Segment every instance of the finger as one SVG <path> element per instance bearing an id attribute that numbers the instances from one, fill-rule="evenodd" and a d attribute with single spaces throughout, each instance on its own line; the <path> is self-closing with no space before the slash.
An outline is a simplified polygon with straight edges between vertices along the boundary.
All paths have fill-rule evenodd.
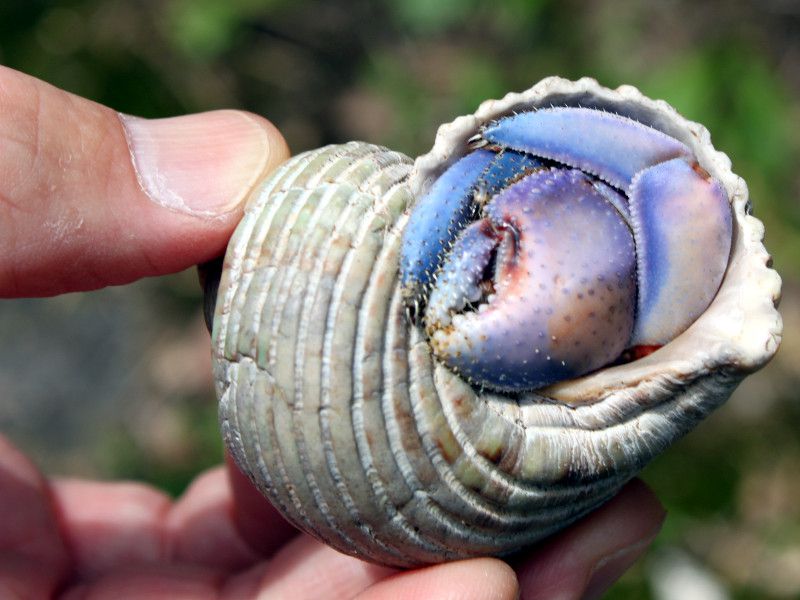
<path id="1" fill-rule="evenodd" d="M 189 563 L 217 567 L 229 571 L 241 569 L 254 563 L 258 556 L 241 537 L 234 521 L 233 496 L 224 467 L 217 467 L 197 477 L 186 491 L 172 506 L 166 518 L 166 523 L 172 560 L 179 563 Z"/>
<path id="2" fill-rule="evenodd" d="M 303 535 L 295 538 L 274 555 L 272 559 L 257 570 L 243 575 L 249 585 L 257 578 L 256 590 L 258 598 L 291 598 L 295 600 L 313 600 L 324 598 L 329 600 L 349 599 L 375 583 L 393 574 L 396 570 L 367 563 L 340 553 L 309 536 Z M 231 590 L 236 590 L 239 594 L 243 588 L 238 578 L 232 578 L 222 598 L 235 597 Z"/>
<path id="3" fill-rule="evenodd" d="M 171 501 L 167 495 L 148 486 L 136 483 L 104 483 L 76 480 L 61 480 L 53 483 L 54 498 L 63 533 L 74 562 L 74 570 L 81 578 L 90 579 L 117 568 L 165 562 L 168 558 L 168 552 L 165 520 Z"/>
<path id="4" fill-rule="evenodd" d="M 230 455 L 226 453 L 226 463 L 229 482 L 233 495 L 233 516 L 238 532 L 253 550 L 263 557 L 270 557 L 292 538 L 298 535 L 298 530 L 284 519 L 280 514 L 253 485 L 247 477 L 238 469 Z"/>
<path id="5" fill-rule="evenodd" d="M 359 600 L 412 600 L 420 598 L 449 598 L 463 600 L 513 600 L 518 597 L 519 590 L 516 575 L 508 564 L 499 560 L 490 558 L 481 558 L 437 565 L 413 571 L 406 571 L 390 577 L 373 585 L 356 597 Z"/>
<path id="6" fill-rule="evenodd" d="M 523 598 L 529 600 L 557 598 L 565 600 L 587 600 L 599 598 L 645 551 L 660 529 L 665 515 L 664 509 L 651 490 L 638 480 L 634 480 L 607 504 L 521 559 L 516 566 Z"/>
<path id="7" fill-rule="evenodd" d="M 0 597 L 27 597 L 38 598 L 50 597 L 66 575 L 69 564 L 67 550 L 60 536 L 49 488 L 38 470 L 15 448 L 4 437 L 0 436 L 0 528 Z"/>
<path id="8" fill-rule="evenodd" d="M 102 576 L 90 582 L 77 585 L 61 596 L 60 600 L 116 600 L 125 599 L 148 600 L 217 600 L 224 576 L 216 570 L 196 566 L 180 565 L 140 565 L 135 567 L 122 569 Z"/>
<path id="9" fill-rule="evenodd" d="M 70 94 L 8 68 L 0 67 L 0 236 L 0 296 L 46 295 L 124 283 L 145 276 L 177 271 L 220 254 L 240 216 L 240 204 L 257 181 L 289 155 L 281 135 L 268 121 L 241 111 L 220 111 L 152 121 L 122 116 L 108 108 Z"/>

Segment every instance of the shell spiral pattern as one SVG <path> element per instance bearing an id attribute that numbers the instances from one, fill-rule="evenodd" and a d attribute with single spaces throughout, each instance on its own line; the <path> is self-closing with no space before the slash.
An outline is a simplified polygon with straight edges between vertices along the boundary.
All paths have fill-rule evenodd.
<path id="1" fill-rule="evenodd" d="M 255 189 L 243 219 L 229 245 L 216 304 L 212 343 L 223 436 L 237 463 L 290 521 L 341 551 L 372 562 L 405 567 L 473 556 L 506 554 L 561 529 L 609 499 L 652 458 L 724 401 L 745 375 L 765 364 L 778 347 L 781 323 L 775 308 L 781 281 L 769 267 L 760 222 L 750 216 L 745 183 L 731 172 L 728 158 L 712 149 L 706 129 L 683 119 L 663 102 L 651 101 L 629 86 L 609 91 L 588 78 L 575 82 L 550 77 L 523 93 L 484 103 L 475 114 L 442 127 L 432 151 L 415 162 L 397 152 L 358 142 L 315 150 L 293 158 Z M 703 168 L 719 180 L 732 204 L 733 230 L 731 256 L 722 285 L 705 313 L 678 337 L 647 357 L 531 392 L 505 394 L 476 389 L 435 358 L 423 329 L 410 323 L 398 275 L 403 233 L 416 198 L 458 158 L 482 124 L 525 107 L 590 106 L 630 116 L 675 137 L 691 148 Z"/>

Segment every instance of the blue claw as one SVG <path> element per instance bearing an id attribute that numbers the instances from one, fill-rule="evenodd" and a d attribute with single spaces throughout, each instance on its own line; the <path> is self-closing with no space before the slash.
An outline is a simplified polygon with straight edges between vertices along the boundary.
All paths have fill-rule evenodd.
<path id="1" fill-rule="evenodd" d="M 633 236 L 619 213 L 580 171 L 544 169 L 522 179 L 499 194 L 486 207 L 487 218 L 472 223 L 457 241 L 430 297 L 426 321 L 433 351 L 447 364 L 471 380 L 502 390 L 533 389 L 595 369 L 617 358 L 630 339 L 635 309 L 635 254 Z M 467 304 L 477 302 L 488 286 L 485 300 L 474 310 L 462 311 Z M 492 248 L 496 254 L 494 269 L 489 270 Z"/>
<path id="2" fill-rule="evenodd" d="M 452 165 L 440 176 L 424 196 L 420 198 L 411 214 L 403 236 L 401 250 L 401 283 L 406 298 L 414 302 L 423 298 L 445 254 L 460 231 L 468 224 L 475 213 L 472 196 L 475 185 L 486 168 L 497 154 L 487 150 L 476 150 Z"/>
<path id="3" fill-rule="evenodd" d="M 636 121 L 611 113 L 591 109 L 566 107 L 535 110 L 502 118 L 482 131 L 482 137 L 490 143 L 547 158 L 592 174 L 628 193 L 633 177 L 643 169 L 674 158 L 692 156 L 690 149 L 678 140 Z"/>
<path id="4" fill-rule="evenodd" d="M 424 290 L 431 284 L 444 256 L 459 233 L 474 216 L 478 207 L 517 179 L 545 165 L 543 161 L 524 153 L 508 150 L 497 152 L 489 150 L 477 150 L 452 165 L 433 185 L 417 204 L 411 216 L 402 242 L 401 263 L 401 282 L 406 298 L 419 300 L 424 294 Z"/>
<path id="5" fill-rule="evenodd" d="M 717 292 L 728 263 L 732 236 L 732 217 L 727 197 L 720 183 L 681 159 L 675 159 L 642 171 L 634 180 L 631 198 L 631 211 L 637 250 L 639 289 L 637 320 L 631 346 L 663 345 L 685 330 L 707 307 Z"/>

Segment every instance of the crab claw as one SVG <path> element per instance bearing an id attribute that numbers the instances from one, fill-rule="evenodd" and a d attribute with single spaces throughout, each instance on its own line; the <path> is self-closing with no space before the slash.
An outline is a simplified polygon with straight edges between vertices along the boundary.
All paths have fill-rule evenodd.
<path id="1" fill-rule="evenodd" d="M 544 170 L 529 175 L 497 195 L 486 207 L 487 218 L 477 221 L 464 231 L 441 270 L 429 300 L 426 322 L 434 352 L 447 364 L 470 379 L 503 390 L 533 389 L 598 368 L 616 358 L 628 344 L 633 326 L 636 294 L 634 240 L 625 220 L 588 177 L 576 170 Z M 483 279 L 492 278 L 491 288 Z"/>
<path id="2" fill-rule="evenodd" d="M 482 173 L 497 154 L 487 150 L 476 150 L 453 164 L 437 179 L 425 195 L 420 198 L 411 214 L 402 239 L 401 256 L 401 282 L 406 298 L 416 301 L 423 297 L 444 255 L 449 249 L 453 241 L 474 215 L 472 192 Z"/>
<path id="3" fill-rule="evenodd" d="M 689 327 L 710 303 L 718 289 L 727 266 L 732 238 L 732 218 L 727 196 L 720 183 L 696 165 L 691 165 L 682 159 L 675 159 L 644 170 L 634 178 L 630 200 L 631 219 L 636 240 L 639 284 L 637 319 L 631 346 L 649 346 L 665 344 Z"/>
<path id="4" fill-rule="evenodd" d="M 482 136 L 487 142 L 553 160 L 596 176 L 628 194 L 633 178 L 639 172 L 651 166 L 678 157 L 692 157 L 691 150 L 683 143 L 659 131 L 628 118 L 611 113 L 585 108 L 561 107 L 525 112 L 502 118 L 483 129 Z"/>
<path id="5" fill-rule="evenodd" d="M 497 152 L 480 149 L 467 155 L 455 163 L 435 182 L 427 193 L 420 199 L 410 217 L 402 242 L 401 265 L 401 283 L 407 298 L 419 301 L 424 295 L 451 244 L 473 216 L 478 205 L 488 200 L 516 179 L 543 166 L 543 162 L 529 155 L 511 150 Z"/>
<path id="6" fill-rule="evenodd" d="M 631 346 L 661 346 L 685 330 L 705 310 L 718 289 L 728 261 L 732 231 L 730 207 L 722 186 L 699 167 L 690 149 L 674 138 L 629 118 L 593 109 L 564 107 L 527 112 L 503 118 L 483 130 L 482 137 L 489 143 L 535 154 L 590 173 L 628 194 L 628 210 L 618 205 L 620 212 L 627 216 L 635 234 L 638 268 L 637 320 Z"/>

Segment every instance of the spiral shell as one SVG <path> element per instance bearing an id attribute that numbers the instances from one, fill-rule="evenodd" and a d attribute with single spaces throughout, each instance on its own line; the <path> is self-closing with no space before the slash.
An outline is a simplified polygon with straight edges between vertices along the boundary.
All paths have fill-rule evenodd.
<path id="1" fill-rule="evenodd" d="M 781 279 L 768 266 L 761 223 L 749 214 L 746 183 L 730 171 L 730 160 L 712 148 L 707 130 L 684 119 L 665 103 L 648 99 L 630 86 L 608 91 L 589 78 L 573 82 L 550 77 L 523 93 L 483 103 L 475 114 L 441 127 L 432 151 L 415 162 L 399 153 L 359 142 L 313 150 L 292 159 L 258 187 L 228 248 L 216 306 L 212 342 L 223 437 L 238 464 L 291 522 L 345 553 L 386 565 L 411 566 L 473 556 L 506 554 L 557 531 L 608 500 L 649 461 L 725 400 L 745 375 L 765 364 L 778 348 L 781 324 L 776 308 Z M 713 303 L 687 331 L 648 357 L 530 393 L 506 396 L 474 389 L 433 358 L 423 331 L 409 323 L 397 279 L 401 236 L 415 198 L 460 156 L 459 151 L 482 124 L 512 111 L 550 105 L 597 107 L 633 117 L 688 144 L 702 166 L 722 183 L 733 205 L 734 237 L 728 270 Z"/>

